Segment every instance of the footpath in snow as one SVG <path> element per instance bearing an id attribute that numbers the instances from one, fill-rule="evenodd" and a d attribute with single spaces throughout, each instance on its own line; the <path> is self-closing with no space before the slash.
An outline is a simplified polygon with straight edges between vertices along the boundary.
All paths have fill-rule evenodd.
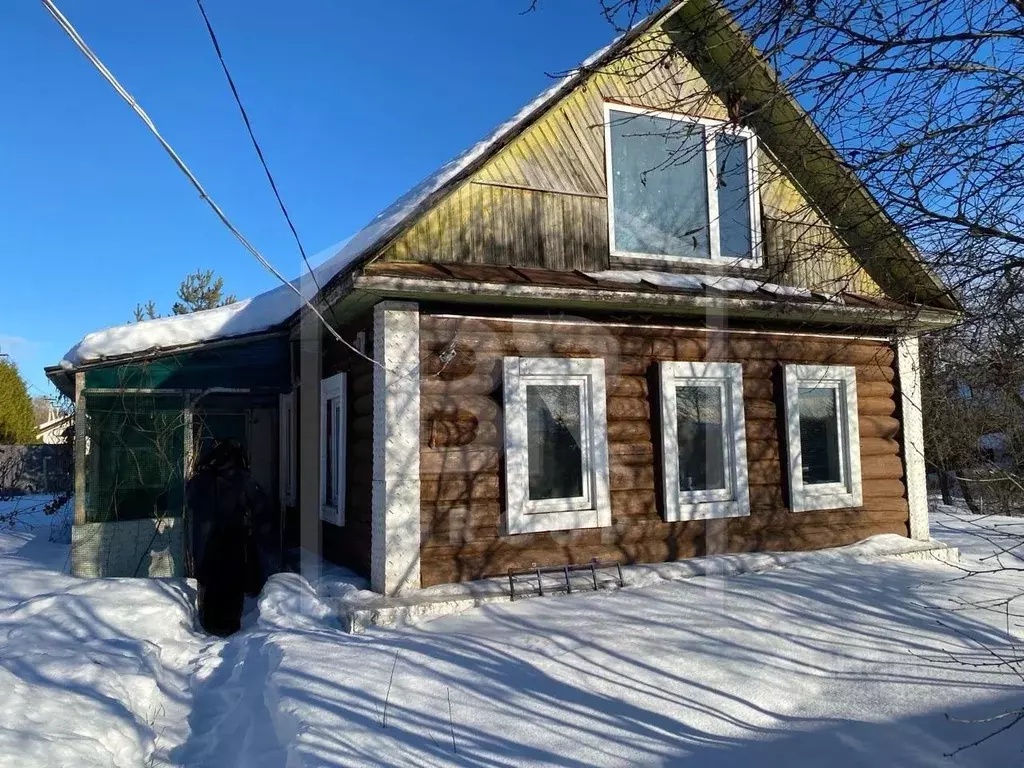
<path id="1" fill-rule="evenodd" d="M 945 756 L 1002 724 L 965 722 L 1021 708 L 1024 689 L 1012 670 L 992 664 L 992 653 L 1011 653 L 1021 630 L 996 601 L 1024 590 L 1024 578 L 1013 572 L 968 577 L 946 564 L 903 561 L 796 566 L 764 573 L 700 578 L 590 596 L 535 599 L 490 606 L 416 627 L 346 635 L 302 577 L 284 574 L 271 579 L 245 629 L 228 640 L 212 641 L 193 631 L 187 587 L 178 581 L 75 580 L 59 572 L 67 549 L 25 531 L 0 534 L 0 690 L 14 692 L 0 701 L 0 766 L 147 766 L 570 765 L 821 766 L 985 766 L 1019 763 L 1024 724 L 952 758 Z M 999 518 L 974 519 L 938 513 L 932 535 L 962 549 L 966 568 L 990 568 L 994 551 L 1024 545 L 1024 521 Z M 952 663 L 950 653 L 974 665 Z"/>

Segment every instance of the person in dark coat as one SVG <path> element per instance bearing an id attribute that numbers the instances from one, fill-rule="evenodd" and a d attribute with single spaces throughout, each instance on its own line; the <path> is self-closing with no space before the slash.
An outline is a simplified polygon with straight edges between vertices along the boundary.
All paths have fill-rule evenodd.
<path id="1" fill-rule="evenodd" d="M 245 593 L 256 594 L 268 575 L 264 550 L 271 517 L 267 497 L 251 477 L 245 452 L 236 440 L 220 440 L 202 457 L 187 485 L 186 491 L 190 522 L 194 573 L 199 585 L 199 619 L 204 629 L 216 635 L 229 635 L 239 630 Z"/>

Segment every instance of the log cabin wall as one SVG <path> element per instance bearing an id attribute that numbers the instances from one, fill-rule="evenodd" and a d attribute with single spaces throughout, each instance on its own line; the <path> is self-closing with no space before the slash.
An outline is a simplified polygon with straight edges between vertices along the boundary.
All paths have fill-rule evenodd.
<path id="1" fill-rule="evenodd" d="M 594 271 L 623 266 L 644 266 L 641 259 L 616 260 L 610 255 L 606 172 L 604 102 L 613 102 L 727 121 L 726 104 L 712 95 L 705 80 L 662 31 L 652 32 L 636 42 L 628 55 L 591 74 L 383 249 L 382 260 L 506 265 Z M 763 223 L 764 267 L 752 276 L 781 284 L 831 292 L 842 290 L 872 296 L 885 295 L 875 280 L 865 270 L 768 147 L 761 143 L 758 154 L 759 196 Z M 668 54 L 667 65 L 657 63 Z"/>
<path id="2" fill-rule="evenodd" d="M 892 346 L 880 341 L 735 331 L 707 333 L 695 328 L 587 324 L 575 325 L 423 314 L 421 318 L 421 573 L 423 586 L 504 574 L 508 568 L 590 561 L 594 557 L 627 563 L 664 561 L 716 553 L 764 550 L 806 550 L 848 544 L 878 533 L 908 535 L 909 511 L 903 479 Z M 605 359 L 612 519 L 610 528 L 503 536 L 504 488 L 502 437 L 502 357 L 601 357 Z M 749 518 L 664 523 L 656 383 L 658 360 L 742 362 L 744 375 L 744 399 L 751 509 Z M 795 513 L 787 508 L 782 371 L 782 363 L 856 365 L 864 499 L 863 508 Z"/>
<path id="3" fill-rule="evenodd" d="M 370 362 L 355 354 L 347 347 L 325 333 L 322 344 L 322 377 L 325 378 L 339 372 L 347 372 L 347 394 L 346 477 L 345 488 L 346 498 L 345 525 L 340 527 L 326 522 L 322 522 L 323 550 L 324 557 L 365 576 L 370 573 L 372 471 L 373 367 Z M 356 343 L 360 333 L 365 354 L 372 357 L 372 318 L 367 318 L 338 330 L 349 343 Z"/>

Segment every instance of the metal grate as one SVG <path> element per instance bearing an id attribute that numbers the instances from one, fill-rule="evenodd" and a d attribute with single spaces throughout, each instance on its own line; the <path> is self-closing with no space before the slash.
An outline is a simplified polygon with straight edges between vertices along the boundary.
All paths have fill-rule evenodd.
<path id="1" fill-rule="evenodd" d="M 620 563 L 612 561 L 598 561 L 596 558 L 585 564 L 567 564 L 559 566 L 539 566 L 535 563 L 528 569 L 509 569 L 508 573 L 510 596 L 514 602 L 517 597 L 534 596 L 542 596 L 553 593 L 566 593 L 571 594 L 575 591 L 597 591 L 610 581 L 601 575 L 602 571 L 614 569 L 616 574 L 611 581 L 621 588 L 624 584 Z"/>

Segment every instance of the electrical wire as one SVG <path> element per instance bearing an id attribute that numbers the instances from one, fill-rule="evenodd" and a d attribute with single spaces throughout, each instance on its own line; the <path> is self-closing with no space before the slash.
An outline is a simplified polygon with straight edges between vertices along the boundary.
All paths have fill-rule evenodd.
<path id="1" fill-rule="evenodd" d="M 252 143 L 280 209 L 290 229 L 300 254 L 315 285 L 319 294 L 321 287 L 317 281 L 313 268 L 307 257 L 307 253 L 304 247 L 270 170 L 261 147 L 256 137 L 248 114 L 243 104 L 238 90 L 226 63 L 217 37 L 201 0 L 195 0 L 205 25 L 214 49 Z"/>
<path id="2" fill-rule="evenodd" d="M 197 178 L 173 148 L 161 134 L 152 120 L 144 110 L 96 55 L 69 21 L 55 5 L 52 0 L 41 0 L 43 5 L 79 49 L 144 123 L 170 157 L 225 226 L 250 254 L 269 272 L 292 291 L 307 308 L 317 317 L 333 338 L 361 357 L 376 365 L 381 363 L 367 356 L 343 338 L 293 283 L 283 276 L 241 232 L 235 227 L 221 208 L 208 194 Z"/>

